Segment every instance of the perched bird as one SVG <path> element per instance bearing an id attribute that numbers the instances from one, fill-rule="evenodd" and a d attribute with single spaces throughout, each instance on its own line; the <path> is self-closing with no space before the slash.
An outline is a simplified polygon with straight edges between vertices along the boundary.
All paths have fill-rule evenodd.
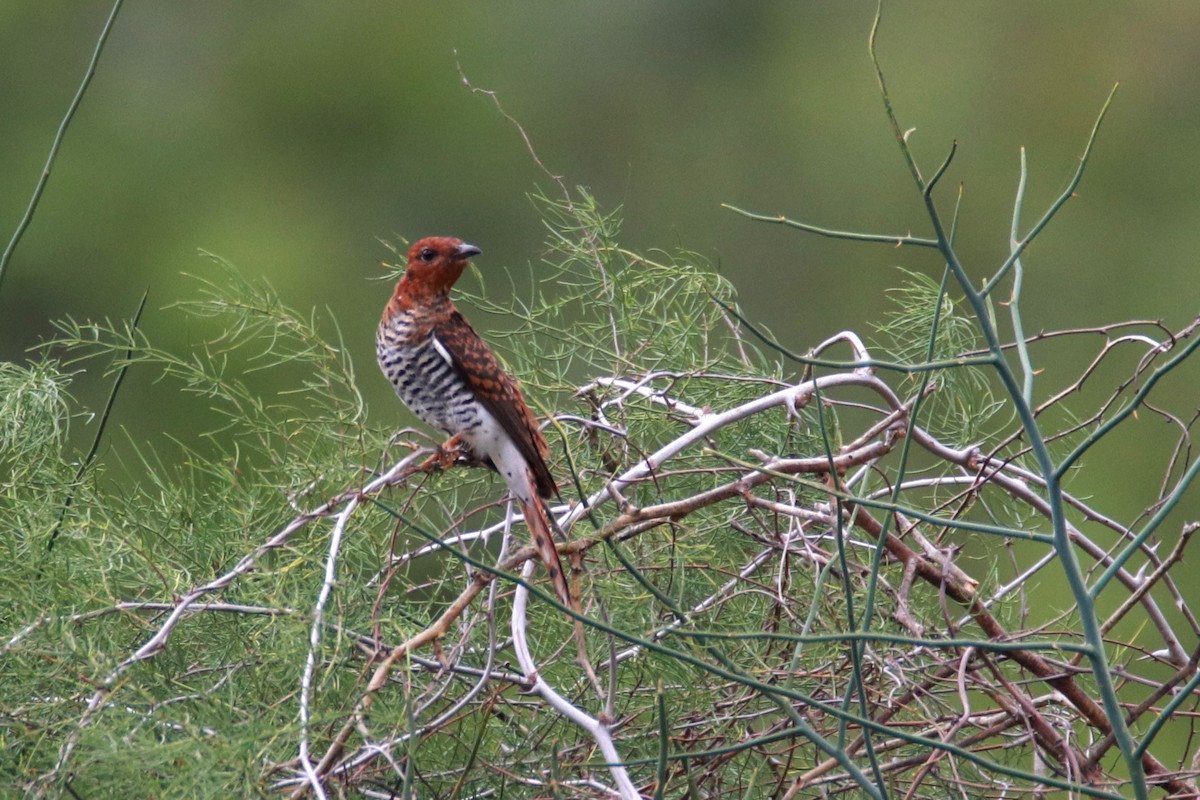
<path id="1" fill-rule="evenodd" d="M 546 566 L 559 599 L 570 607 L 576 607 L 552 537 L 553 521 L 543 500 L 557 494 L 557 486 L 546 464 L 549 449 L 516 383 L 502 368 L 489 348 L 451 302 L 449 292 L 467 266 L 469 257 L 480 254 L 480 249 L 455 238 L 431 237 L 418 241 L 409 249 L 407 266 L 384 310 L 376 338 L 378 364 L 402 401 L 423 421 L 449 435 L 448 452 L 460 447 L 469 462 L 484 465 L 499 472 L 521 509 L 540 557 Z"/>

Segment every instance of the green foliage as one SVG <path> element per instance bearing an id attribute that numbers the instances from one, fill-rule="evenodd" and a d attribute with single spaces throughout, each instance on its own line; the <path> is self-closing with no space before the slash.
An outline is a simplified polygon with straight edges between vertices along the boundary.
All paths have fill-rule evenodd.
<path id="1" fill-rule="evenodd" d="M 16 787 L 103 797 L 135 791 L 222 798 L 291 790 L 304 778 L 295 761 L 301 741 L 313 764 L 333 750 L 351 767 L 325 779 L 350 791 L 438 796 L 520 795 L 557 780 L 563 797 L 609 779 L 595 741 L 530 688 L 516 661 L 514 562 L 504 561 L 523 541 L 507 537 L 501 483 L 485 470 L 405 473 L 384 492 L 370 483 L 412 448 L 437 442 L 371 424 L 336 325 L 288 309 L 273 291 L 215 258 L 196 299 L 172 306 L 206 335 L 183 353 L 159 347 L 133 324 L 62 322 L 53 354 L 27 366 L 1 365 L 0 544 L 11 566 L 0 579 L 0 770 Z M 967 702 L 947 678 L 982 641 L 965 650 L 948 624 L 975 589 L 933 540 L 965 538 L 982 521 L 990 534 L 1038 536 L 1044 518 L 991 486 L 962 491 L 961 462 L 908 463 L 896 426 L 918 400 L 926 362 L 938 362 L 916 416 L 922 429 L 951 447 L 1003 442 L 1008 420 L 981 370 L 957 363 L 979 345 L 964 309 L 931 280 L 912 273 L 893 296 L 898 308 L 879 325 L 871 360 L 900 366 L 887 383 L 862 367 L 824 360 L 811 375 L 784 377 L 796 365 L 742 337 L 733 287 L 693 253 L 635 253 L 619 245 L 619 218 L 581 191 L 567 200 L 538 199 L 551 233 L 532 295 L 509 300 L 464 286 L 465 304 L 517 320 L 500 339 L 534 406 L 546 413 L 564 500 L 586 509 L 569 532 L 581 548 L 588 651 L 602 687 L 599 694 L 570 657 L 572 626 L 534 572 L 535 598 L 522 624 L 539 674 L 585 714 L 609 716 L 621 758 L 637 785 L 664 779 L 661 796 L 681 796 L 690 785 L 712 796 L 772 796 L 824 761 L 830 787 L 903 788 L 899 777 L 868 775 L 883 759 L 854 744 L 868 705 L 887 710 L 888 759 L 922 763 L 939 742 L 914 737 L 936 719 L 986 707 L 993 694 L 973 688 Z M 85 413 L 69 396 L 64 371 L 96 364 L 154 372 L 162 389 L 199 399 L 224 417 L 203 442 L 125 441 L 90 464 L 65 446 L 69 420 Z M 922 791 L 930 797 L 999 773 L 1033 785 L 1023 753 L 992 754 L 955 749 L 955 773 L 925 775 Z M 388 654 L 434 626 L 460 592 L 483 588 L 435 637 L 381 669 Z M 929 559 L 922 585 L 898 558 L 900 540 Z M 843 514 L 853 507 L 891 522 L 881 534 Z M 908 484 L 893 508 L 892 488 L 925 473 L 938 479 Z M 1005 625 L 1030 622 L 996 604 Z M 717 414 L 756 408 L 707 429 Z M 786 390 L 790 400 L 755 405 Z M 165 647 L 145 650 L 165 630 Z M 834 459 L 862 459 L 830 471 Z M 657 451 L 653 470 L 636 472 Z M 920 685 L 919 703 L 903 693 Z"/>
<path id="2" fill-rule="evenodd" d="M 1199 471 L 1190 452 L 1195 409 L 1167 409 L 1153 387 L 1195 352 L 1200 319 L 1178 331 L 1137 322 L 1095 328 L 1105 345 L 1064 387 L 1047 390 L 1039 343 L 1081 331 L 1024 333 L 1022 254 L 1077 189 L 1101 123 L 1098 119 L 1069 183 L 1027 232 L 1020 222 L 1027 180 L 1024 152 L 1006 257 L 977 287 L 938 209 L 955 148 L 933 172 L 922 167 L 892 106 L 876 54 L 877 15 L 870 42 L 886 113 L 933 230 L 924 236 L 838 231 L 767 214 L 745 215 L 826 236 L 934 254 L 943 282 L 909 271 L 868 349 L 853 330 L 803 355 L 763 336 L 747 341 L 733 286 L 693 252 L 633 251 L 621 246 L 620 217 L 583 191 L 534 198 L 550 236 L 527 293 L 476 292 L 469 304 L 517 322 L 503 337 L 513 365 L 548 422 L 572 538 L 566 548 L 580 563 L 586 633 L 580 665 L 570 663 L 572 624 L 528 566 L 495 478 L 482 470 L 439 473 L 422 434 L 371 423 L 337 324 L 286 308 L 274 291 L 216 258 L 195 300 L 171 306 L 196 345 L 145 335 L 136 322 L 59 323 L 60 339 L 31 364 L 0 363 L 0 692 L 0 789 L 48 796 L 182 795 L 222 797 L 314 790 L 372 796 L 607 796 L 613 783 L 623 796 L 964 795 L 986 785 L 1005 796 L 1059 789 L 1093 797 L 1161 785 L 1175 796 L 1195 795 L 1191 753 L 1162 765 L 1166 729 L 1195 741 L 1190 715 L 1175 715 L 1200 687 L 1200 672 L 1174 629 L 1200 636 L 1186 596 L 1169 576 L 1200 524 L 1186 518 L 1173 548 L 1160 547 Z M 1141 406 L 1169 423 L 1176 438 L 1156 494 L 1130 522 L 1066 491 L 1063 478 Z M 369 103 L 358 109 L 394 151 L 397 131 L 437 157 L 409 176 L 414 202 L 436 211 L 447 188 L 466 219 L 497 206 L 492 191 L 462 191 L 465 140 L 485 141 L 435 93 L 414 104 Z M 66 393 L 77 370 L 112 379 L 114 397 L 127 370 L 155 373 L 162 409 L 198 404 L 221 420 L 202 435 L 102 434 L 109 410 L 87 409 Z M 289 184 L 257 229 L 270 233 L 270 260 L 330 297 L 345 281 L 289 267 L 318 240 L 294 222 L 302 192 Z M 90 204 L 90 226 L 56 226 L 90 254 L 105 234 L 125 253 L 182 238 L 167 224 L 130 238 L 120 203 Z M 297 124 L 269 91 L 261 126 L 243 115 L 201 113 L 240 141 L 252 127 L 290 148 L 321 125 Z M 708 159 L 724 190 L 780 165 L 767 148 L 745 148 L 741 158 Z M 873 293 L 828 269 L 805 277 L 813 295 L 872 303 Z M 236 181 L 201 179 L 235 197 L 278 165 L 256 157 L 235 166 Z M 360 194 L 377 181 L 378 161 L 355 151 L 336 173 Z M 27 298 L 107 288 L 57 268 Z M 367 48 L 353 36 L 359 56 L 434 64 L 438 47 Z M 571 40 L 547 20 L 519 28 L 577 60 Z M 340 232 L 371 215 L 343 202 L 341 214 L 322 206 L 321 225 Z M 181 202 L 181 220 L 209 207 L 224 221 L 230 204 L 151 190 Z M 1139 346 L 1135 365 L 1113 381 L 1106 372 L 1117 344 Z M 994 541 L 1014 544 L 1011 569 L 970 557 Z M 141 138 L 132 159 L 194 165 Z M 75 452 L 66 433 L 97 421 L 97 450 Z M 0 262 L 0 279 L 49 175 L 48 162 L 26 216 Z M 40 327 L 46 314 L 33 302 L 30 315 L 3 318 L 14 330 Z M 1035 593 L 1030 578 L 1047 566 L 1062 590 Z M 1065 402 L 1087 384 L 1109 394 L 1096 404 Z M 673 139 L 696 132 L 653 109 Z M 813 48 L 739 47 L 741 54 L 815 52 Z M 838 302 L 824 304 L 853 328 L 861 315 Z M 303 46 L 327 88 L 341 81 Z M 732 42 L 719 14 L 701 33 Z M 782 291 L 767 304 L 788 311 L 795 294 Z M 496 239 L 519 226 L 493 214 Z M 55 263 L 105 261 L 69 257 L 58 239 Z M 757 280 L 787 285 L 770 263 Z M 729 64 L 697 47 L 725 79 Z M 770 39 L 795 26 L 756 25 Z M 871 157 L 851 167 L 877 176 Z M 365 70 L 409 79 L 413 70 Z"/>
<path id="3" fill-rule="evenodd" d="M 900 363 L 921 364 L 928 361 L 951 363 L 962 355 L 980 350 L 981 341 L 976 324 L 961 309 L 961 299 L 952 299 L 938 282 L 923 273 L 900 269 L 906 280 L 887 294 L 896 307 L 876 327 L 883 351 L 894 354 Z M 938 389 L 925 401 L 922 423 L 938 436 L 954 441 L 979 441 L 985 433 L 996 429 L 989 418 L 1002 407 L 992 396 L 987 374 L 979 367 L 958 365 L 935 371 L 932 375 Z M 916 382 L 922 376 L 914 374 L 911 378 Z M 931 331 L 935 332 L 931 348 Z"/>
<path id="4" fill-rule="evenodd" d="M 71 380 L 54 361 L 41 361 L 24 366 L 0 361 L 0 495 L 11 498 L 18 490 L 31 493 L 30 499 L 35 501 L 12 506 L 14 513 L 40 518 L 54 511 L 54 504 L 69 469 L 63 461 L 63 449 L 69 424 L 70 399 L 67 392 Z M 23 519 L 19 526 L 33 524 L 33 519 Z"/>
<path id="5" fill-rule="evenodd" d="M 119 448 L 134 484 L 104 456 L 74 480 L 76 455 L 63 450 L 69 418 L 82 412 L 65 393 L 69 380 L 54 360 L 2 367 L 4 488 L 0 537 L 12 568 L 5 573 L 4 627 L 13 643 L 5 650 L 0 704 L 9 721 L 0 725 L 6 771 L 26 786 L 54 770 L 63 741 L 76 735 L 70 766 L 73 789 L 96 796 L 135 786 L 153 793 L 183 783 L 200 796 L 225 796 L 267 786 L 271 764 L 291 758 L 297 729 L 295 699 L 313 598 L 323 570 L 325 537 L 313 528 L 259 559 L 256 568 L 211 600 L 235 605 L 183 619 L 163 651 L 123 673 L 94 716 L 84 710 L 89 695 L 162 621 L 174 598 L 226 571 L 304 507 L 361 482 L 386 448 L 386 432 L 369 427 L 351 363 L 339 339 L 321 335 L 317 319 L 288 310 L 269 287 L 247 281 L 226 262 L 213 258 L 214 270 L 200 279 L 200 297 L 173 306 L 209 334 L 186 353 L 161 349 L 130 323 L 62 321 L 54 348 L 75 369 L 106 359 L 110 376 L 123 366 L 159 374 L 161 387 L 195 396 L 224 416 L 224 426 L 205 435 L 209 443 L 127 442 Z M 731 325 L 709 293 L 732 303 L 732 287 L 692 255 L 634 254 L 616 244 L 617 218 L 583 195 L 569 204 L 543 202 L 551 234 L 546 289 L 512 309 L 472 297 L 477 306 L 518 312 L 522 325 L 505 339 L 536 403 L 569 410 L 577 375 L 607 374 L 641 379 L 656 372 L 680 394 L 714 407 L 754 397 L 773 368 L 730 334 Z M 421 540 L 410 530 L 389 546 L 391 527 L 379 513 L 355 517 L 340 560 L 333 618 L 319 652 L 313 717 L 318 729 L 349 709 L 361 687 L 363 663 L 352 643 L 377 628 L 390 641 L 429 625 L 456 581 L 441 568 L 417 559 L 390 575 L 384 558 Z M 743 548 L 726 530 L 728 514 L 717 511 L 621 545 L 636 564 L 655 565 L 648 577 L 684 607 L 700 602 L 727 579 L 724 570 L 693 567 L 740 560 Z M 628 432 L 619 441 L 564 420 L 559 435 L 584 491 L 594 491 L 638 454 L 679 434 L 680 422 L 664 422 L 659 405 L 637 395 L 612 407 L 611 421 Z M 514 748 L 514 760 L 541 760 L 545 740 L 570 734 L 554 716 L 511 714 L 505 725 L 470 715 L 450 726 L 451 737 L 421 738 L 410 755 L 427 770 L 449 769 L 481 734 L 481 751 Z M 409 518 L 434 532 L 478 518 L 478 501 L 495 497 L 497 484 L 486 472 L 457 470 L 407 500 Z M 606 603 L 612 627 L 648 633 L 657 624 L 643 588 L 615 562 L 605 559 L 590 568 L 599 594 L 631 601 Z M 793 435 L 785 414 L 768 424 L 758 419 L 721 433 L 712 443 L 730 452 Z M 698 451 L 676 462 L 673 484 L 686 493 L 714 484 L 714 455 Z M 667 656 L 649 656 L 646 666 L 678 690 L 695 682 L 694 672 Z M 403 721 L 416 699 L 407 692 L 380 694 L 375 714 Z M 553 649 L 570 628 L 542 607 L 538 622 Z M 283 390 L 264 396 L 257 378 L 267 373 Z M 617 391 L 594 388 L 586 402 L 599 404 Z M 689 690 L 717 703 L 717 685 Z M 650 501 L 657 491 L 648 484 L 632 494 Z M 567 674 L 551 660 L 546 674 Z M 631 690 L 641 679 L 622 675 Z"/>
<path id="6" fill-rule="evenodd" d="M 226 416 L 225 426 L 209 434 L 210 448 L 159 441 L 130 443 L 122 449 L 134 468 L 124 474 L 104 457 L 74 480 L 80 457 L 63 449 L 70 416 L 82 413 L 65 393 L 68 378 L 52 360 L 0 367 L 2 466 L 0 541 L 5 552 L 3 619 L 10 643 L 1 662 L 3 671 L 2 772 L 24 785 L 53 768 L 64 737 L 81 723 L 90 688 L 131 652 L 180 594 L 227 569 L 295 513 L 293 506 L 360 479 L 367 450 L 377 459 L 384 437 L 364 427 L 364 407 L 341 344 L 318 335 L 315 322 L 286 309 L 268 287 L 246 283 L 230 266 L 218 261 L 216 275 L 203 281 L 200 299 L 178 305 L 181 313 L 217 322 L 217 332 L 188 353 L 165 352 L 128 324 L 62 322 L 56 347 L 78 368 L 81 359 L 109 358 L 112 371 L 126 363 L 160 372 L 167 387 L 199 396 Z M 319 556 L 305 569 L 313 543 L 300 542 L 261 561 L 256 573 L 239 582 L 230 596 L 246 610 L 202 614 L 178 627 L 165 650 L 121 680 L 96 721 L 81 730 L 71 786 L 90 796 L 111 796 L 121 785 L 158 795 L 184 783 L 195 787 L 196 796 L 236 796 L 259 784 L 270 741 L 294 728 L 295 713 L 288 703 L 296 677 L 278 666 L 293 662 L 306 632 L 293 607 L 304 602 Z M 263 398 L 252 384 L 257 371 L 295 379 L 279 394 Z"/>

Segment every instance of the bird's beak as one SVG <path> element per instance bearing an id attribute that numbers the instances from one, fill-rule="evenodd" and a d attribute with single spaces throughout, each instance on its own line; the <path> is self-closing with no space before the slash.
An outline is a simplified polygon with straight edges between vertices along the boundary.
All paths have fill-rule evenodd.
<path id="1" fill-rule="evenodd" d="M 456 247 L 455 252 L 455 256 L 458 258 L 466 258 L 472 256 L 481 254 L 482 251 L 477 247 L 471 244 L 463 243 Z"/>

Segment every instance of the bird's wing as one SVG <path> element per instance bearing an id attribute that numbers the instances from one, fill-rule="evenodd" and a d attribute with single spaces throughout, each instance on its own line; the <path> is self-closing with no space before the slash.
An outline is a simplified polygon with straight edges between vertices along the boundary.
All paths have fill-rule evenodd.
<path id="1" fill-rule="evenodd" d="M 435 345 L 509 436 L 527 463 L 534 477 L 538 494 L 544 498 L 557 495 L 557 486 L 546 464 L 549 449 L 528 406 L 515 382 L 502 368 L 489 348 L 460 313 L 455 309 L 445 321 L 435 324 L 432 331 Z"/>

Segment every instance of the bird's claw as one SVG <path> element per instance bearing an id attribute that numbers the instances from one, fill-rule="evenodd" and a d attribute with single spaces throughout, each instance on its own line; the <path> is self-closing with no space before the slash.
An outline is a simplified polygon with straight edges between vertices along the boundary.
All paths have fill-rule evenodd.
<path id="1" fill-rule="evenodd" d="M 435 452 L 421 465 L 421 472 L 442 472 L 448 470 L 457 463 L 467 453 L 460 434 L 456 434 L 436 448 Z"/>

